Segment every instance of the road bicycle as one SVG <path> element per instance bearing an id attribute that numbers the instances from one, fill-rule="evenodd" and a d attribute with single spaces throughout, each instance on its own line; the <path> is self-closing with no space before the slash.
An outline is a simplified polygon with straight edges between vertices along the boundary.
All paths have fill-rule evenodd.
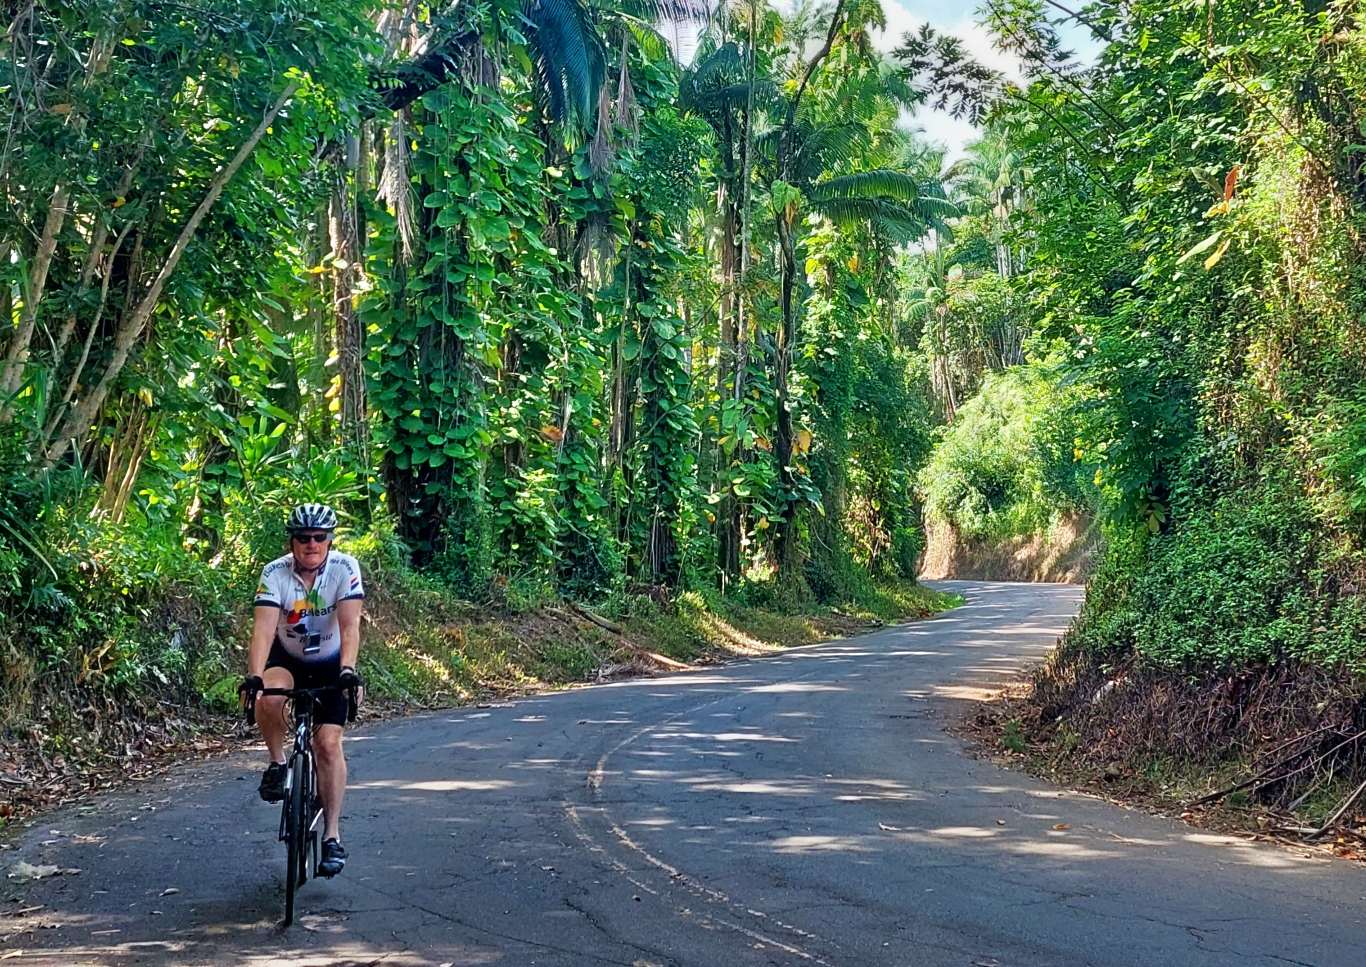
<path id="1" fill-rule="evenodd" d="M 247 724 L 255 725 L 255 703 L 258 695 L 282 696 L 290 701 L 294 719 L 294 744 L 287 766 L 278 837 L 287 848 L 284 927 L 293 923 L 296 891 L 311 877 L 316 876 L 324 818 L 311 742 L 314 729 L 314 706 L 320 696 L 344 688 L 334 685 L 317 688 L 262 688 L 248 695 L 245 710 Z M 347 689 L 348 706 L 347 719 L 354 722 L 357 710 L 357 693 L 354 687 Z"/>

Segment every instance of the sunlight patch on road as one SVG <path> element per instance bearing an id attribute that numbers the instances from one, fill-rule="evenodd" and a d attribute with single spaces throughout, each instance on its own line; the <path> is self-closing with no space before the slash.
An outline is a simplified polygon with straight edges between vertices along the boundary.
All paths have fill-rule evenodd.
<path id="1" fill-rule="evenodd" d="M 964 685 L 945 685 L 935 686 L 930 690 L 935 696 L 952 699 L 979 702 L 985 702 L 994 698 L 999 692 L 1005 683 L 1000 683 L 993 685 L 982 686 Z"/>
<path id="2" fill-rule="evenodd" d="M 1003 843 L 1002 848 L 1014 853 L 1023 855 L 1072 859 L 1106 859 L 1122 857 L 1122 853 L 1112 850 L 1104 850 L 1060 840 L 1053 841 L 1029 840 L 1025 841 Z"/>
<path id="3" fill-rule="evenodd" d="M 770 845 L 779 853 L 843 852 L 874 852 L 872 848 L 864 844 L 863 837 L 815 835 L 799 835 L 779 838 L 771 841 Z"/>
<path id="4" fill-rule="evenodd" d="M 1280 851 L 1272 851 L 1243 839 L 1215 834 L 1194 832 L 1180 837 L 1187 842 L 1205 846 L 1232 847 L 1239 863 L 1276 870 L 1288 870 L 1302 867 L 1307 864 L 1319 864 L 1330 861 L 1325 858 Z"/>
<path id="5" fill-rule="evenodd" d="M 998 829 L 988 829 L 983 827 L 969 826 L 948 826 L 928 830 L 929 835 L 945 838 L 960 839 L 980 839 L 997 837 L 1002 831 Z"/>
<path id="6" fill-rule="evenodd" d="M 496 791 L 514 788 L 521 784 L 506 780 L 432 780 L 412 782 L 404 782 L 396 780 L 375 780 L 353 784 L 352 789 L 395 789 L 407 791 L 451 792 L 474 791 Z"/>
<path id="7" fill-rule="evenodd" d="M 769 694 L 831 692 L 843 692 L 848 691 L 847 687 L 821 683 L 793 682 L 786 682 L 748 688 L 743 691 L 758 694 L 762 693 Z"/>
<path id="8" fill-rule="evenodd" d="M 686 732 L 665 732 L 657 734 L 655 738 L 708 739 L 720 742 L 742 742 L 746 741 L 780 743 L 794 743 L 798 741 L 789 737 L 740 732 L 712 733 Z"/>

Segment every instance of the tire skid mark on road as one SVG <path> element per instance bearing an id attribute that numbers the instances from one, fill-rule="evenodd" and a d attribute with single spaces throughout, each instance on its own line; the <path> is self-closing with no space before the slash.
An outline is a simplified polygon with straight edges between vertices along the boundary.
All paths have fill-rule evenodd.
<path id="1" fill-rule="evenodd" d="M 651 855 L 625 836 L 600 807 L 594 807 L 606 820 L 614 832 L 631 848 L 652 864 L 669 873 L 672 880 L 700 899 L 724 906 L 735 913 L 766 919 L 779 926 L 813 940 L 819 939 L 810 934 L 776 920 L 759 911 L 748 909 L 733 902 L 724 894 L 706 887 Z M 773 947 L 790 955 L 823 967 L 835 967 L 830 962 L 814 954 L 750 928 L 714 914 L 675 905 L 675 912 L 681 918 L 698 918 L 740 934 L 760 945 Z M 610 868 L 640 890 L 663 900 L 661 892 L 635 876 L 629 867 L 607 853 L 586 829 L 579 807 L 565 802 L 564 807 L 577 836 L 590 851 L 601 855 Z"/>
<path id="2" fill-rule="evenodd" d="M 704 709 L 738 697 L 734 693 L 728 693 L 671 715 L 637 729 L 602 754 L 585 779 L 589 794 L 600 803 L 595 808 L 619 843 L 639 856 L 700 899 L 722 907 L 741 918 L 749 917 L 781 929 L 807 943 L 838 950 L 838 945 L 815 934 L 739 903 L 723 892 L 712 888 L 653 854 L 633 839 L 610 815 L 601 799 L 601 791 L 607 775 L 607 764 L 611 757 L 644 736 L 682 718 L 694 715 Z M 817 955 L 744 926 L 707 914 L 701 914 L 705 919 L 809 962 L 831 967 L 830 963 Z M 661 895 L 637 879 L 626 866 L 610 856 L 588 831 L 575 806 L 564 804 L 577 836 L 591 849 L 602 854 L 616 871 L 637 886 L 655 896 Z M 818 675 L 824 670 L 819 668 L 782 681 L 795 682 Z M 692 915 L 680 907 L 679 915 Z"/>

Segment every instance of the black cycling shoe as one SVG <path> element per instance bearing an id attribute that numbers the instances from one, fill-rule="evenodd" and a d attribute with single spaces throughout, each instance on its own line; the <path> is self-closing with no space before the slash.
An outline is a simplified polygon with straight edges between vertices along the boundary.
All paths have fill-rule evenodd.
<path id="1" fill-rule="evenodd" d="M 283 801 L 285 794 L 284 784 L 287 773 L 287 768 L 284 764 L 272 762 L 263 773 L 259 787 L 260 798 L 269 803 L 277 803 Z"/>
<path id="2" fill-rule="evenodd" d="M 347 858 L 347 852 L 338 839 L 334 838 L 324 840 L 321 850 L 321 858 L 317 867 L 318 876 L 332 877 L 342 872 Z"/>

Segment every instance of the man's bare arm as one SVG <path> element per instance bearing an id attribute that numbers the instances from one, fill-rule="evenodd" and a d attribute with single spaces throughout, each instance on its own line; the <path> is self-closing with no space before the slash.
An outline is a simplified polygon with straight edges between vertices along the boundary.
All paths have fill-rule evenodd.
<path id="1" fill-rule="evenodd" d="M 341 601 L 338 605 L 338 618 L 341 637 L 341 665 L 355 668 L 360 644 L 360 622 L 363 606 L 363 600 L 358 598 Z"/>
<path id="2" fill-rule="evenodd" d="M 280 610 L 278 607 L 258 605 L 254 610 L 254 624 L 248 654 L 247 671 L 248 675 L 263 675 L 279 619 Z"/>

